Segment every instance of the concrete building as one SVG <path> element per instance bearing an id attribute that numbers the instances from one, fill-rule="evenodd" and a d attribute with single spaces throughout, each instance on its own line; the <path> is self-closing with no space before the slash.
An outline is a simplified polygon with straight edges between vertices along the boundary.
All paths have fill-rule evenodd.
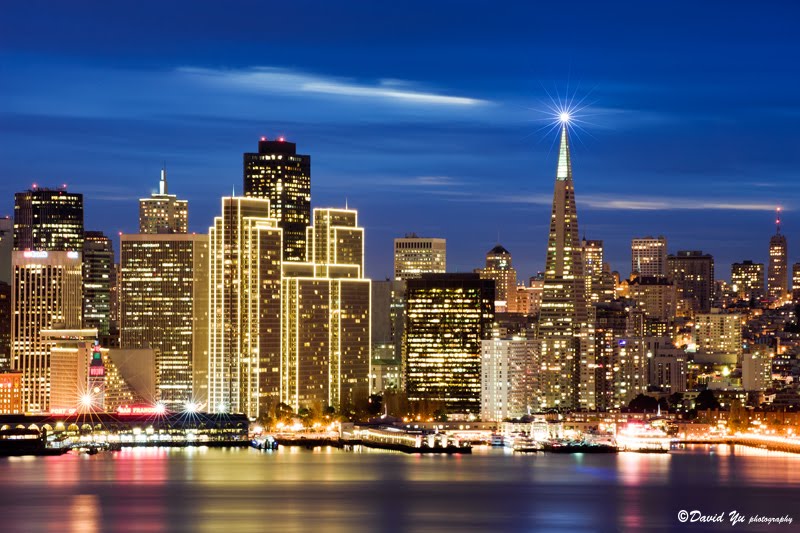
<path id="1" fill-rule="evenodd" d="M 494 338 L 481 341 L 481 421 L 500 421 L 512 418 L 518 418 L 528 413 L 531 408 L 535 389 L 538 353 L 538 341 L 520 338 Z"/>
<path id="2" fill-rule="evenodd" d="M 54 328 L 41 331 L 42 340 L 50 345 L 50 372 L 51 376 L 50 413 L 68 414 L 74 412 L 92 412 L 105 410 L 104 392 L 105 392 L 103 367 L 94 367 L 93 373 L 90 377 L 90 367 L 95 351 L 100 358 L 99 348 L 95 344 L 98 334 L 97 329 L 68 329 Z M 97 378 L 101 378 L 102 384 L 90 383 Z"/>
<path id="3" fill-rule="evenodd" d="M 283 261 L 306 261 L 306 228 L 311 224 L 311 197 L 310 156 L 298 154 L 295 143 L 289 142 L 282 137 L 271 141 L 263 137 L 259 140 L 257 153 L 244 153 L 243 159 L 244 193 L 246 197 L 268 198 L 270 208 L 269 217 L 277 220 L 282 231 L 284 252 Z"/>
<path id="4" fill-rule="evenodd" d="M 441 238 L 422 238 L 411 232 L 403 238 L 394 238 L 394 280 L 405 280 L 419 278 L 422 274 L 431 273 L 446 273 L 446 240 Z"/>
<path id="5" fill-rule="evenodd" d="M 372 281 L 372 304 L 370 316 L 372 335 L 372 372 L 374 381 L 379 379 L 378 372 L 380 372 L 381 385 L 373 385 L 372 391 L 380 391 L 388 387 L 402 390 L 403 341 L 405 326 L 405 302 L 406 282 L 394 280 Z M 400 370 L 396 383 L 391 376 L 395 373 L 395 366 Z"/>
<path id="6" fill-rule="evenodd" d="M 80 251 L 31 251 L 13 251 L 12 258 L 14 273 L 12 293 L 11 350 L 11 369 L 23 372 L 23 411 L 34 413 L 49 411 L 50 389 L 50 344 L 42 339 L 40 332 L 58 325 L 70 329 L 80 328 L 82 323 L 82 265 Z"/>
<path id="7" fill-rule="evenodd" d="M 765 293 L 764 286 L 764 263 L 754 263 L 750 260 L 746 260 L 740 263 L 733 263 L 731 269 L 731 282 L 732 290 L 737 294 L 739 298 L 747 300 L 756 299 L 763 297 Z"/>
<path id="8" fill-rule="evenodd" d="M 4 283 L 10 285 L 12 280 L 11 253 L 13 249 L 13 241 L 14 229 L 13 218 L 7 217 L 0 217 L 0 284 Z"/>
<path id="9" fill-rule="evenodd" d="M 107 337 L 111 331 L 111 291 L 112 285 L 115 280 L 115 259 L 112 241 L 100 231 L 86 231 L 83 248 L 83 328 L 97 328 L 99 337 Z"/>
<path id="10" fill-rule="evenodd" d="M 785 235 L 780 234 L 780 225 L 778 222 L 777 229 L 777 233 L 770 238 L 769 249 L 769 259 L 767 275 L 767 296 L 772 300 L 778 300 L 786 298 L 789 293 L 789 283 L 787 239 Z"/>
<path id="11" fill-rule="evenodd" d="M 0 415 L 13 414 L 23 414 L 22 399 L 22 382 L 23 376 L 22 372 L 0 372 Z"/>
<path id="12" fill-rule="evenodd" d="M 534 408 L 538 410 L 551 409 L 595 409 L 595 371 L 593 327 L 589 318 L 588 303 L 579 235 L 577 212 L 568 138 L 567 123 L 562 125 L 559 155 L 547 249 L 542 300 L 539 318 L 539 333 L 541 353 L 539 371 L 539 385 Z"/>
<path id="13" fill-rule="evenodd" d="M 84 237 L 83 194 L 69 193 L 65 187 L 57 189 L 40 188 L 34 185 L 33 189 L 15 194 L 14 219 L 14 250 L 27 251 L 63 251 L 82 252 Z"/>
<path id="14" fill-rule="evenodd" d="M 153 349 L 156 354 L 156 376 L 157 398 L 170 408 L 180 410 L 186 402 L 205 402 L 208 356 L 209 237 L 205 235 L 170 233 L 156 234 L 125 234 L 121 235 L 120 326 L 120 346 L 124 349 Z"/>
<path id="15" fill-rule="evenodd" d="M 282 232 L 277 219 L 270 217 L 270 201 L 264 198 L 224 197 L 222 201 L 221 215 L 216 217 L 210 231 L 210 262 L 208 392 L 208 410 L 214 412 L 243 413 L 256 419 L 262 411 L 266 412 L 279 393 L 278 378 L 280 374 L 281 340 L 281 296 Z"/>
<path id="16" fill-rule="evenodd" d="M 0 282 L 0 372 L 9 371 L 11 364 L 11 316 L 12 312 L 11 301 L 11 283 Z"/>
<path id="17" fill-rule="evenodd" d="M 517 296 L 516 292 L 517 282 L 517 275 L 516 271 L 512 265 L 512 258 L 510 252 L 499 244 L 487 252 L 485 268 L 475 270 L 484 279 L 490 279 L 495 281 L 495 313 L 517 312 L 516 304 Z"/>
<path id="18" fill-rule="evenodd" d="M 665 277 L 667 274 L 667 240 L 664 236 L 655 237 L 647 236 L 649 237 L 633 238 L 631 244 L 631 273 L 649 277 Z"/>
<path id="19" fill-rule="evenodd" d="M 646 317 L 666 322 L 672 321 L 676 317 L 677 301 L 677 290 L 674 284 L 667 277 L 647 276 L 641 276 L 636 278 L 629 283 L 629 295 L 637 307 L 643 311 Z"/>
<path id="20" fill-rule="evenodd" d="M 743 319 L 742 315 L 735 313 L 724 313 L 717 309 L 712 309 L 711 313 L 701 313 L 697 315 L 695 323 L 695 341 L 696 349 L 695 362 L 702 363 L 736 365 L 740 359 L 742 354 L 742 325 Z"/>
<path id="21" fill-rule="evenodd" d="M 701 251 L 679 251 L 674 255 L 668 255 L 668 276 L 676 286 L 678 299 L 683 300 L 689 316 L 693 316 L 696 312 L 708 312 L 713 304 L 715 283 L 714 272 L 714 260 L 712 256 Z"/>
<path id="22" fill-rule="evenodd" d="M 745 391 L 764 391 L 771 387 L 772 383 L 772 359 L 766 350 L 757 350 L 743 354 L 742 361 L 742 386 Z"/>
<path id="23" fill-rule="evenodd" d="M 481 341 L 490 337 L 494 315 L 494 281 L 480 279 L 479 274 L 423 274 L 420 278 L 407 280 L 406 315 L 406 345 L 405 380 L 408 399 L 412 402 L 428 401 L 439 405 L 451 413 L 479 415 L 480 411 L 481 393 Z"/>
<path id="24" fill-rule="evenodd" d="M 627 406 L 635 397 L 647 390 L 649 375 L 649 367 L 648 348 L 644 338 L 638 337 L 621 338 L 615 342 L 612 357 L 613 391 L 612 408 L 617 409 Z"/>
<path id="25" fill-rule="evenodd" d="M 188 202 L 184 200 L 179 200 L 176 195 L 169 194 L 167 184 L 166 169 L 162 167 L 158 193 L 154 193 L 148 198 L 139 199 L 139 234 L 156 234 L 173 233 L 184 234 L 188 232 Z"/>

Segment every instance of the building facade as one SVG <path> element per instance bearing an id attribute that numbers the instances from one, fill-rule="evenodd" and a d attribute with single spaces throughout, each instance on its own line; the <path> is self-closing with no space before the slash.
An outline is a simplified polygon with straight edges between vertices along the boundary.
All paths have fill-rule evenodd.
<path id="1" fill-rule="evenodd" d="M 184 200 L 179 200 L 176 195 L 169 194 L 166 173 L 166 169 L 162 167 L 158 193 L 154 193 L 148 198 L 139 199 L 139 234 L 152 234 L 175 233 L 184 234 L 188 232 L 188 202 Z"/>
<path id="2" fill-rule="evenodd" d="M 419 278 L 407 280 L 406 313 L 406 343 L 405 380 L 408 399 L 412 402 L 426 401 L 439 404 L 450 413 L 471 414 L 476 416 L 480 413 L 481 393 L 481 341 L 490 337 L 494 315 L 494 283 L 490 280 L 482 280 L 478 274 L 424 274 Z"/>
<path id="3" fill-rule="evenodd" d="M 83 248 L 83 312 L 84 328 L 97 328 L 99 336 L 108 336 L 111 331 L 111 296 L 112 286 L 115 280 L 115 260 L 112 240 L 99 231 L 86 231 Z"/>
<path id="4" fill-rule="evenodd" d="M 481 421 L 500 421 L 512 418 L 518 418 L 528 414 L 531 408 L 535 388 L 538 353 L 538 341 L 520 338 L 494 338 L 481 341 Z"/>
<path id="5" fill-rule="evenodd" d="M 68 251 L 79 252 L 83 249 L 84 225 L 83 194 L 69 193 L 64 186 L 58 190 L 35 187 L 27 191 L 15 194 L 14 219 L 14 250 L 49 251 Z"/>
<path id="6" fill-rule="evenodd" d="M 739 298 L 747 300 L 754 299 L 758 299 L 764 296 L 764 263 L 755 263 L 750 260 L 746 260 L 740 263 L 733 263 L 731 269 L 731 283 L 733 291 L 737 294 Z"/>
<path id="7" fill-rule="evenodd" d="M 713 304 L 715 283 L 714 272 L 714 258 L 708 254 L 704 254 L 700 251 L 679 251 L 674 255 L 668 255 L 668 275 L 675 285 L 678 298 L 684 301 L 684 306 L 690 316 L 698 312 L 709 312 Z"/>
<path id="8" fill-rule="evenodd" d="M 278 220 L 283 233 L 284 261 L 304 261 L 306 249 L 306 228 L 310 225 L 311 207 L 311 163 L 310 156 L 298 154 L 295 143 L 285 141 L 282 137 L 272 141 L 262 137 L 258 144 L 258 153 L 244 153 L 243 160 L 244 174 L 244 193 L 246 197 L 264 198 L 269 199 L 270 212 L 269 217 Z"/>
<path id="9" fill-rule="evenodd" d="M 633 238 L 631 244 L 631 273 L 637 273 L 641 276 L 665 277 L 667 274 L 667 240 L 664 236 L 655 237 L 647 236 L 649 237 Z"/>
<path id="10" fill-rule="evenodd" d="M 767 296 L 772 300 L 779 300 L 787 297 L 789 291 L 788 254 L 786 236 L 779 233 L 777 233 L 770 238 L 769 249 L 769 259 L 767 277 Z"/>
<path id="11" fill-rule="evenodd" d="M 209 239 L 207 235 L 162 233 L 158 234 L 125 234 L 121 235 L 121 274 L 119 295 L 120 317 L 120 346 L 124 349 L 153 349 L 156 354 L 156 398 L 172 409 L 182 409 L 186 402 L 200 402 L 205 399 L 205 379 L 208 360 L 208 291 Z"/>
<path id="12" fill-rule="evenodd" d="M 487 252 L 485 267 L 475 271 L 484 279 L 492 279 L 495 283 L 495 313 L 517 312 L 517 274 L 512 264 L 512 258 L 510 252 L 499 244 Z"/>
<path id="13" fill-rule="evenodd" d="M 422 274 L 431 273 L 446 273 L 446 240 L 439 238 L 422 238 L 413 233 L 407 235 L 403 238 L 394 239 L 394 280 L 405 280 L 419 278 Z"/>

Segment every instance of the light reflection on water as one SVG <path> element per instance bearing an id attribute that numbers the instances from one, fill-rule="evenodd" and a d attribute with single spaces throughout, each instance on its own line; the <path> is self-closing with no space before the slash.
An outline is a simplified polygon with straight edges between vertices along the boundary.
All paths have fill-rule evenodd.
<path id="1" fill-rule="evenodd" d="M 508 455 L 501 450 L 477 449 L 472 456 L 419 456 L 371 451 L 345 452 L 339 450 L 287 448 L 272 453 L 245 449 L 125 449 L 120 452 L 56 457 L 0 459 L 0 528 L 4 531 L 230 531 L 420 531 L 557 530 L 566 531 L 678 529 L 677 512 L 681 509 L 701 509 L 708 513 L 737 510 L 746 514 L 792 515 L 800 492 L 800 456 L 739 447 L 686 447 L 669 454 L 567 455 Z"/>

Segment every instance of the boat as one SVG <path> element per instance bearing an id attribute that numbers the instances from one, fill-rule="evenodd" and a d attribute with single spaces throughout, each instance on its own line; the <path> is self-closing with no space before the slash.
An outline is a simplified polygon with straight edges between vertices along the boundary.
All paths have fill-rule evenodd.
<path id="1" fill-rule="evenodd" d="M 543 443 L 542 447 L 544 451 L 554 453 L 617 453 L 618 449 L 615 445 L 591 442 L 584 440 L 579 441 L 567 439 L 552 439 Z"/>
<path id="2" fill-rule="evenodd" d="M 513 450 L 515 452 L 525 453 L 530 452 L 537 452 L 542 450 L 541 444 L 526 434 L 519 433 L 504 436 L 504 446 L 509 449 Z"/>
<path id="3" fill-rule="evenodd" d="M 670 451 L 672 440 L 664 431 L 647 424 L 635 423 L 628 423 L 623 429 L 617 432 L 616 440 L 621 450 L 626 451 L 644 453 L 667 453 Z"/>
<path id="4" fill-rule="evenodd" d="M 36 429 L 13 428 L 0 431 L 0 456 L 39 456 L 62 455 L 68 451 L 68 447 L 47 447 L 47 433 Z"/>
<path id="5" fill-rule="evenodd" d="M 490 443 L 492 447 L 502 447 L 506 444 L 504 444 L 504 439 L 503 435 L 495 433 L 491 434 L 491 439 Z"/>

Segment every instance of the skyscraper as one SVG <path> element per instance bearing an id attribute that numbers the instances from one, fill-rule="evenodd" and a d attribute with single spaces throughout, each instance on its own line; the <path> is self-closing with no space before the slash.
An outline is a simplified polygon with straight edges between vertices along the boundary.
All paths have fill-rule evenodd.
<path id="1" fill-rule="evenodd" d="M 516 312 L 516 293 L 517 275 L 516 271 L 512 265 L 512 258 L 510 252 L 499 244 L 487 252 L 485 268 L 475 270 L 484 279 L 491 279 L 495 281 L 495 312 L 499 313 L 504 312 Z"/>
<path id="2" fill-rule="evenodd" d="M 539 323 L 539 334 L 541 341 L 541 358 L 537 404 L 537 409 L 573 409 L 581 407 L 594 409 L 594 377 L 595 367 L 593 341 L 588 316 L 586 289 L 578 228 L 578 222 L 567 129 L 565 122 L 561 130 L 561 138 L 546 259 L 546 265 Z"/>
<path id="3" fill-rule="evenodd" d="M 714 298 L 714 261 L 712 255 L 704 254 L 700 251 L 678 251 L 676 255 L 668 255 L 668 273 L 677 288 L 678 298 L 684 300 L 691 314 L 698 312 L 707 312 L 711 309 Z"/>
<path id="4" fill-rule="evenodd" d="M 494 338 L 481 341 L 482 354 L 481 361 L 481 417 L 482 421 L 500 421 L 510 418 L 518 418 L 524 416 L 532 405 L 531 401 L 535 388 L 536 365 L 538 357 L 538 344 L 535 340 L 520 338 Z"/>
<path id="5" fill-rule="evenodd" d="M 81 254 L 77 251 L 13 251 L 12 260 L 14 271 L 12 294 L 12 327 L 11 368 L 23 372 L 22 404 L 25 412 L 45 412 L 49 411 L 50 387 L 50 343 L 42 339 L 40 331 L 57 327 L 75 329 L 80 328 L 82 320 L 82 271 Z"/>
<path id="6" fill-rule="evenodd" d="M 648 237 L 636 238 L 632 239 L 631 248 L 631 272 L 644 276 L 663 277 L 667 275 L 667 242 L 665 237 L 661 236 L 656 238 L 649 236 Z"/>
<path id="7" fill-rule="evenodd" d="M 318 411 L 329 406 L 339 409 L 348 409 L 368 400 L 370 384 L 371 332 L 370 322 L 371 280 L 364 278 L 364 229 L 358 225 L 357 211 L 350 209 L 314 208 L 313 223 L 307 230 L 307 262 L 285 262 L 282 267 L 281 322 L 281 349 L 280 374 L 268 367 L 264 381 L 267 390 L 278 390 L 280 401 L 297 409 L 303 407 Z"/>
<path id="8" fill-rule="evenodd" d="M 262 411 L 266 412 L 279 393 L 278 381 L 281 363 L 281 296 L 282 232 L 277 219 L 270 217 L 270 200 L 266 198 L 224 197 L 221 214 L 215 218 L 209 234 L 210 272 L 209 314 L 208 411 L 243 413 L 256 419 Z"/>
<path id="9" fill-rule="evenodd" d="M 780 233 L 780 219 L 777 219 L 776 230 L 776 234 L 770 238 L 769 247 L 769 259 L 767 277 L 767 295 L 770 299 L 775 300 L 781 299 L 786 297 L 789 291 L 788 282 L 788 260 L 787 241 L 785 235 Z"/>
<path id="10" fill-rule="evenodd" d="M 84 328 L 97 328 L 99 337 L 104 337 L 110 335 L 111 286 L 114 280 L 114 254 L 112 241 L 100 231 L 86 231 L 83 248 L 83 312 Z"/>
<path id="11" fill-rule="evenodd" d="M 153 193 L 150 198 L 143 198 L 139 200 L 139 234 L 188 233 L 188 202 L 184 200 L 178 200 L 176 195 L 168 194 L 166 169 L 162 167 L 158 193 Z"/>
<path id="12" fill-rule="evenodd" d="M 0 283 L 6 283 L 10 285 L 12 277 L 11 258 L 11 254 L 13 247 L 14 221 L 9 217 L 2 217 L 0 220 Z"/>
<path id="13" fill-rule="evenodd" d="M 306 227 L 310 224 L 311 202 L 310 156 L 297 154 L 295 143 L 285 141 L 283 137 L 270 141 L 263 136 L 258 144 L 258 153 L 243 153 L 244 196 L 269 199 L 270 217 L 278 220 L 283 232 L 283 259 L 287 261 L 304 261 L 306 250 Z"/>
<path id="14" fill-rule="evenodd" d="M 479 415 L 481 395 L 481 341 L 490 337 L 493 322 L 494 282 L 480 278 L 478 274 L 424 274 L 419 278 L 407 280 L 406 317 L 406 391 L 410 402 L 426 401 L 437 403 L 451 413 Z"/>
<path id="15" fill-rule="evenodd" d="M 446 240 L 439 238 L 422 238 L 411 232 L 403 238 L 394 239 L 394 280 L 403 280 L 419 278 L 421 274 L 430 273 L 444 273 L 446 269 Z"/>
<path id="16" fill-rule="evenodd" d="M 735 292 L 743 299 L 760 298 L 764 295 L 764 263 L 754 263 L 750 260 L 746 260 L 740 263 L 733 263 L 731 269 L 731 283 Z"/>
<path id="17" fill-rule="evenodd" d="M 41 188 L 34 186 L 31 190 L 15 194 L 14 221 L 14 250 L 53 251 L 70 251 L 79 252 L 83 249 L 84 215 L 82 194 L 70 193 L 63 187 L 57 190 Z"/>
<path id="18" fill-rule="evenodd" d="M 164 233 L 160 234 L 122 234 L 121 239 L 121 276 L 119 292 L 120 344 L 123 349 L 139 349 L 150 348 L 155 351 L 156 386 L 158 399 L 173 409 L 181 409 L 187 401 L 199 402 L 205 398 L 205 376 L 208 359 L 208 291 L 209 239 L 207 235 Z"/>

